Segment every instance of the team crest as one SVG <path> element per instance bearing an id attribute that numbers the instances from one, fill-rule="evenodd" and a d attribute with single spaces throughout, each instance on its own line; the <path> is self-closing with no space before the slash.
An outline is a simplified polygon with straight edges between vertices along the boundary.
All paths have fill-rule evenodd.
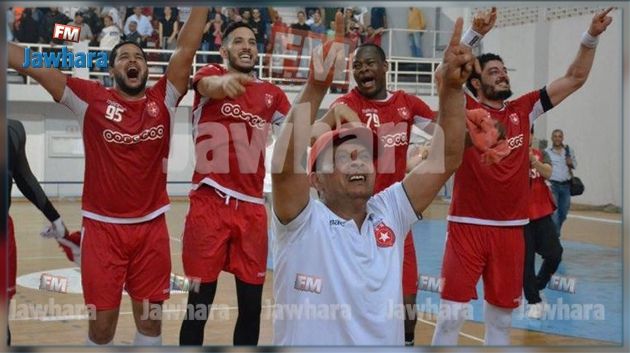
<path id="1" fill-rule="evenodd" d="M 518 125 L 519 123 L 519 119 L 517 114 L 515 113 L 513 113 L 509 115 L 510 122 L 511 121 L 513 124 Z"/>
<path id="2" fill-rule="evenodd" d="M 266 92 L 265 97 L 265 103 L 267 107 L 267 108 L 271 108 L 271 107 L 273 103 L 273 96 L 271 94 L 267 94 Z"/>
<path id="3" fill-rule="evenodd" d="M 409 118 L 409 111 L 407 107 L 400 107 L 402 108 L 398 108 L 399 115 L 404 119 L 402 120 L 408 120 Z"/>
<path id="4" fill-rule="evenodd" d="M 152 101 L 151 101 L 147 103 L 146 109 L 145 109 L 149 116 L 154 117 L 154 118 L 158 116 L 159 112 L 159 108 L 156 102 Z"/>
<path id="5" fill-rule="evenodd" d="M 386 225 L 382 222 L 378 223 L 374 229 L 376 242 L 378 247 L 392 247 L 395 242 L 395 235 L 393 231 Z"/>

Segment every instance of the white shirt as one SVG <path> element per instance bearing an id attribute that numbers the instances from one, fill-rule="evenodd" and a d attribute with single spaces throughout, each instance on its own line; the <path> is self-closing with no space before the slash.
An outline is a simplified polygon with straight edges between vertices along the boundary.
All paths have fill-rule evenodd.
<path id="1" fill-rule="evenodd" d="M 134 20 L 137 24 L 137 29 L 138 33 L 142 36 L 150 36 L 153 32 L 153 28 L 148 17 L 143 15 L 138 18 L 134 13 L 128 17 L 126 21 L 125 20 L 124 33 L 127 35 L 131 33 L 129 29 L 129 23 Z"/>
<path id="2" fill-rule="evenodd" d="M 359 231 L 354 221 L 341 219 L 319 200 L 311 199 L 306 207 L 296 218 L 286 225 L 281 224 L 274 212 L 273 221 L 274 294 L 275 300 L 273 345 L 404 345 L 402 298 L 402 269 L 404 238 L 418 218 L 400 182 L 396 183 L 368 200 L 366 218 Z"/>
<path id="3" fill-rule="evenodd" d="M 117 44 L 119 43 L 122 36 L 120 29 L 116 25 L 112 25 L 102 29 L 101 33 L 100 44 L 100 48 L 109 50 L 113 48 Z"/>
<path id="4" fill-rule="evenodd" d="M 108 6 L 106 6 L 102 9 L 101 14 L 101 18 L 105 15 L 109 15 L 112 19 L 113 23 L 121 28 L 123 27 L 122 19 L 120 18 L 118 9 L 114 7 Z"/>
<path id="5" fill-rule="evenodd" d="M 190 15 L 192 8 L 190 7 L 184 7 L 178 6 L 177 9 L 178 9 L 178 13 L 179 21 L 183 23 L 185 23 L 188 19 Z"/>

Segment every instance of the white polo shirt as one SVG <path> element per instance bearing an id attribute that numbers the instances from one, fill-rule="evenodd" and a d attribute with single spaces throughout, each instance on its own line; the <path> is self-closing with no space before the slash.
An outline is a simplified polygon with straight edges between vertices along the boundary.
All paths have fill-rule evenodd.
<path id="1" fill-rule="evenodd" d="M 419 217 L 415 213 L 401 183 L 396 183 L 369 199 L 367 205 L 367 215 L 360 231 L 353 220 L 345 220 L 337 216 L 319 200 L 311 199 L 305 209 L 292 221 L 286 225 L 281 224 L 274 212 L 273 221 L 274 294 L 275 300 L 273 345 L 404 345 L 404 336 L 402 298 L 402 270 L 404 238 Z"/>

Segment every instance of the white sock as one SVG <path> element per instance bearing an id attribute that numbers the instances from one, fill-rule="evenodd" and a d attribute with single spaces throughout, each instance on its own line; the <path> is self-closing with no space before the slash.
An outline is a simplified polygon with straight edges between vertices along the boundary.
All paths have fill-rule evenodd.
<path id="1" fill-rule="evenodd" d="M 501 308 L 485 302 L 484 309 L 485 335 L 485 345 L 503 345 L 505 346 L 510 345 L 510 331 L 512 320 L 512 309 Z"/>
<path id="2" fill-rule="evenodd" d="M 162 339 L 161 335 L 155 337 L 149 336 L 147 336 L 137 331 L 136 332 L 133 343 L 135 347 L 136 346 L 161 346 L 162 344 Z"/>
<path id="3" fill-rule="evenodd" d="M 457 345 L 458 341 L 458 336 L 465 318 L 467 318 L 469 305 L 467 303 L 455 302 L 443 299 L 440 302 L 440 306 L 436 326 L 431 345 Z"/>
<path id="4" fill-rule="evenodd" d="M 89 346 L 109 346 L 113 345 L 113 340 L 110 341 L 110 342 L 103 344 L 99 344 L 92 341 L 88 336 L 86 340 L 86 345 Z"/>

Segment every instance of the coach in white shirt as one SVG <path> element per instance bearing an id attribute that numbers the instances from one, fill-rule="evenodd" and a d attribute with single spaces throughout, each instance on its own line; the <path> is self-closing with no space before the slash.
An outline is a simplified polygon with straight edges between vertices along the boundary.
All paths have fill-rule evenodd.
<path id="1" fill-rule="evenodd" d="M 134 7 L 133 11 L 134 13 L 127 18 L 125 22 L 124 29 L 124 34 L 129 36 L 130 32 L 129 25 L 131 21 L 135 21 L 137 24 L 137 32 L 143 37 L 147 37 L 152 35 L 154 29 L 151 24 L 149 17 L 142 14 L 142 7 Z"/>
<path id="2" fill-rule="evenodd" d="M 464 148 L 465 114 L 462 86 L 472 69 L 473 57 L 469 48 L 460 45 L 462 20 L 458 19 L 453 36 L 436 77 L 440 81 L 439 96 L 439 124 L 428 160 L 420 164 L 401 182 L 373 196 L 376 158 L 380 149 L 378 139 L 371 129 L 355 125 L 319 135 L 311 150 L 307 163 L 308 175 L 301 166 L 306 153 L 310 127 L 331 80 L 324 82 L 315 78 L 328 75 L 315 72 L 303 90 L 285 122 L 274 151 L 272 170 L 274 253 L 274 291 L 275 301 L 273 345 L 404 345 L 403 321 L 400 312 L 402 304 L 402 262 L 404 237 L 461 162 Z M 340 104 L 334 114 L 328 114 L 324 126 L 336 128 L 340 122 L 358 122 L 357 114 Z M 309 198 L 310 185 L 317 189 L 320 200 Z M 314 56 L 314 68 L 323 67 L 321 57 Z M 329 49 L 333 56 L 340 47 L 333 46 Z M 364 70 L 353 63 L 353 70 Z M 342 61 L 343 54 L 335 57 Z"/>

